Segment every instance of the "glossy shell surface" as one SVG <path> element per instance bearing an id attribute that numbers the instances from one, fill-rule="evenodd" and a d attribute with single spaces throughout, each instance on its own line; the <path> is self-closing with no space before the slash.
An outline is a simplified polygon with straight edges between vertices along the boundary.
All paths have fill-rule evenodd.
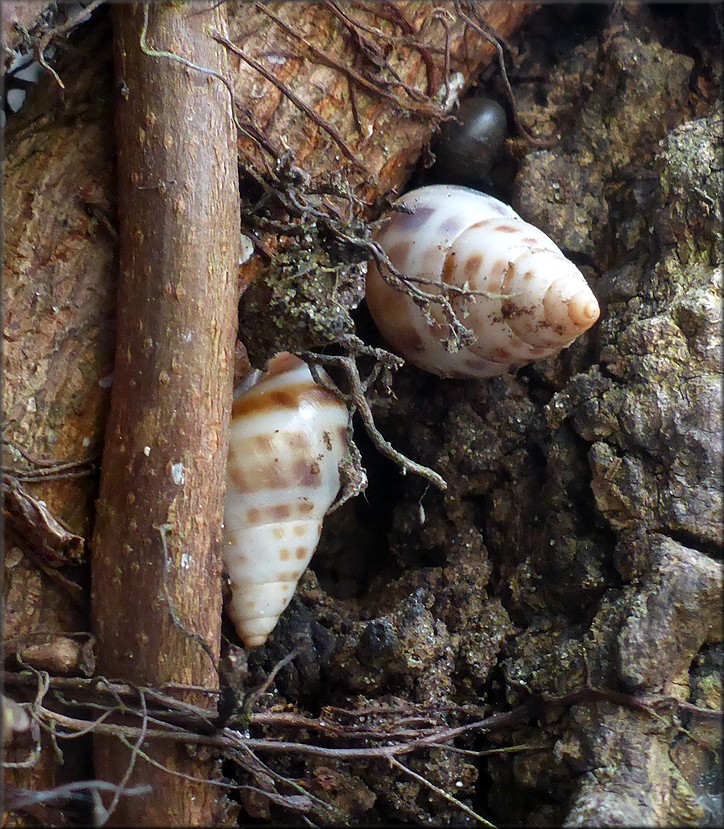
<path id="1" fill-rule="evenodd" d="M 324 516 L 340 489 L 339 463 L 347 453 L 347 407 L 336 396 L 315 383 L 305 362 L 290 354 L 283 353 L 273 358 L 259 381 L 235 400 L 232 411 L 224 522 L 224 562 L 231 581 L 232 597 L 226 609 L 246 647 L 262 645 L 291 599 L 297 583 L 316 549 Z"/>
<path id="2" fill-rule="evenodd" d="M 488 294 L 463 297 L 450 291 L 449 298 L 459 320 L 475 334 L 475 342 L 454 352 L 445 348 L 449 329 L 439 305 L 431 305 L 432 326 L 410 296 L 391 287 L 383 278 L 373 261 L 368 266 L 366 297 L 370 313 L 387 342 L 406 359 L 421 368 L 447 378 L 486 378 L 512 371 L 529 362 L 550 356 L 567 347 L 599 319 L 599 304 L 580 271 L 543 232 L 521 219 L 511 207 L 479 191 L 452 185 L 434 185 L 414 190 L 397 201 L 414 211 L 410 214 L 393 211 L 375 236 L 396 269 L 405 276 L 428 281 L 433 285 L 419 285 L 430 293 L 437 293 L 441 284 Z"/>
<path id="3" fill-rule="evenodd" d="M 503 108 L 490 98 L 472 97 L 462 100 L 456 118 L 443 122 L 439 139 L 434 149 L 436 161 L 431 171 L 437 180 L 477 183 L 485 179 L 499 155 L 507 136 L 507 117 Z"/>

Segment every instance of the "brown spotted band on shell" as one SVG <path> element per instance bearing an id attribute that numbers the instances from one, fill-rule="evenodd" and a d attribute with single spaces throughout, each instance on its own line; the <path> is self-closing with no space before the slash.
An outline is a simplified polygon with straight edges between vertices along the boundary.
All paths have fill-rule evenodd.
<path id="1" fill-rule="evenodd" d="M 231 581 L 231 599 L 226 609 L 246 647 L 257 647 L 263 644 L 291 599 L 297 583 L 316 549 L 324 516 L 340 489 L 339 463 L 347 453 L 347 408 L 338 397 L 315 383 L 305 362 L 285 351 L 270 360 L 262 377 L 234 401 L 231 421 L 224 522 L 224 562 Z"/>
<path id="2" fill-rule="evenodd" d="M 580 271 L 543 232 L 523 220 L 513 209 L 490 196 L 463 186 L 433 185 L 411 191 L 396 202 L 411 209 L 412 213 L 392 212 L 375 237 L 398 272 L 407 277 L 429 281 L 433 285 L 418 284 L 429 293 L 439 293 L 438 285 L 444 284 L 488 294 L 464 297 L 451 291 L 448 298 L 459 319 L 475 334 L 475 341 L 455 352 L 446 347 L 449 328 L 439 304 L 431 304 L 432 326 L 410 296 L 388 285 L 373 261 L 368 266 L 366 298 L 371 315 L 388 344 L 416 366 L 446 378 L 486 378 L 512 371 L 527 363 L 556 354 L 594 324 L 600 315 L 598 303 Z"/>

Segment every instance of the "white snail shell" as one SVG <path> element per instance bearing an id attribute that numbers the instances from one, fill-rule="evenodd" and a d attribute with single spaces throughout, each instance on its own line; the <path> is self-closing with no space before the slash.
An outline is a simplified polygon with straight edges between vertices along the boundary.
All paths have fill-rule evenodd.
<path id="1" fill-rule="evenodd" d="M 449 292 L 450 302 L 461 322 L 475 333 L 475 342 L 455 352 L 447 350 L 445 342 L 449 329 L 439 305 L 433 303 L 429 311 L 435 323 L 431 326 L 420 309 L 408 295 L 389 286 L 373 261 L 368 266 L 366 300 L 374 321 L 389 344 L 414 365 L 444 377 L 485 378 L 499 375 L 532 361 L 553 355 L 570 344 L 599 319 L 599 305 L 580 271 L 543 232 L 524 221 L 510 207 L 487 195 L 462 186 L 430 185 L 410 192 L 397 201 L 415 211 L 411 214 L 393 212 L 375 236 L 397 271 L 405 276 L 430 281 L 433 285 L 419 284 L 427 293 L 436 293 L 441 283 L 472 291 L 484 291 L 492 296 L 462 297 L 459 293 Z"/>
<path id="2" fill-rule="evenodd" d="M 257 647 L 263 644 L 291 599 L 297 583 L 316 549 L 324 516 L 340 489 L 339 463 L 347 453 L 347 408 L 336 395 L 316 384 L 306 363 L 285 351 L 273 358 L 259 381 L 234 401 L 231 421 L 224 523 L 224 562 L 231 581 L 231 600 L 226 609 L 246 647 Z"/>

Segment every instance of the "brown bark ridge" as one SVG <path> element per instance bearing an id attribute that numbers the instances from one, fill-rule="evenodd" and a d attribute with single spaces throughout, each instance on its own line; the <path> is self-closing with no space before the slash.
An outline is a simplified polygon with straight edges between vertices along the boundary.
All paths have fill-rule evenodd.
<path id="1" fill-rule="evenodd" d="M 28 97 L 28 104 L 8 121 L 4 162 L 3 365 L 3 437 L 10 443 L 3 461 L 26 476 L 42 469 L 32 460 L 69 462 L 98 459 L 106 418 L 113 361 L 115 269 L 115 145 L 109 114 L 109 91 L 112 87 L 111 64 L 103 55 L 110 29 L 102 24 L 90 30 L 76 47 L 81 56 L 71 73 L 67 60 L 58 67 L 67 82 L 64 96 L 49 75 Z M 95 483 L 87 476 L 52 480 L 40 473 L 32 483 L 23 484 L 31 496 L 44 501 L 49 511 L 81 536 L 90 534 Z"/>
<path id="2" fill-rule="evenodd" d="M 98 642 L 98 672 L 157 687 L 176 682 L 216 690 L 221 617 L 220 537 L 236 325 L 236 266 L 239 254 L 239 201 L 233 119 L 229 93 L 219 78 L 173 59 L 173 53 L 221 75 L 227 71 L 225 51 L 206 34 L 209 27 L 225 30 L 225 6 L 165 4 L 149 8 L 138 5 L 119 5 L 112 10 L 118 96 L 116 118 L 119 152 L 120 277 L 116 359 L 93 546 L 92 581 L 92 623 Z M 221 819 L 218 789 L 174 775 L 137 759 L 131 782 L 151 784 L 151 795 L 122 800 L 112 821 L 127 825 L 209 825 Z M 203 779 L 215 778 L 215 760 L 189 756 L 185 750 L 151 742 L 143 749 L 167 769 Z M 119 782 L 129 766 L 129 754 L 115 741 L 97 738 L 94 769 L 99 779 Z M 184 697 L 206 706 L 213 717 L 216 705 L 202 693 Z"/>

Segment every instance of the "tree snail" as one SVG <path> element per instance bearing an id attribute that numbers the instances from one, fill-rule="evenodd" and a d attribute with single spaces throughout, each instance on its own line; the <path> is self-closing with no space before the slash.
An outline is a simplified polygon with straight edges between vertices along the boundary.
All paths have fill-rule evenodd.
<path id="1" fill-rule="evenodd" d="M 416 283 L 429 293 L 440 293 L 440 284 L 461 290 L 447 294 L 458 319 L 475 334 L 475 341 L 453 353 L 445 345 L 449 327 L 439 303 L 430 306 L 431 324 L 410 296 L 389 286 L 373 261 L 368 266 L 366 300 L 373 319 L 389 344 L 414 365 L 443 377 L 487 379 L 559 352 L 595 323 L 600 315 L 598 303 L 580 271 L 543 232 L 524 221 L 512 208 L 487 195 L 465 187 L 433 184 L 410 192 L 396 202 L 412 209 L 412 213 L 392 212 L 375 237 L 400 275 L 433 283 Z M 487 292 L 472 296 L 468 292 Z"/>
<path id="2" fill-rule="evenodd" d="M 507 132 L 507 117 L 504 109 L 496 102 L 487 98 L 470 98 L 463 99 L 455 118 L 443 123 L 435 151 L 436 161 L 431 171 L 438 180 L 468 182 L 476 182 L 484 180 L 490 171 L 505 141 Z"/>
<path id="3" fill-rule="evenodd" d="M 324 516 L 340 489 L 339 464 L 347 453 L 348 412 L 344 403 L 329 391 L 316 384 L 306 363 L 285 351 L 270 360 L 262 377 L 234 401 L 231 421 L 224 522 L 224 562 L 231 581 L 231 601 L 226 609 L 246 647 L 257 647 L 263 644 L 291 599 L 297 583 L 316 549 Z"/>

